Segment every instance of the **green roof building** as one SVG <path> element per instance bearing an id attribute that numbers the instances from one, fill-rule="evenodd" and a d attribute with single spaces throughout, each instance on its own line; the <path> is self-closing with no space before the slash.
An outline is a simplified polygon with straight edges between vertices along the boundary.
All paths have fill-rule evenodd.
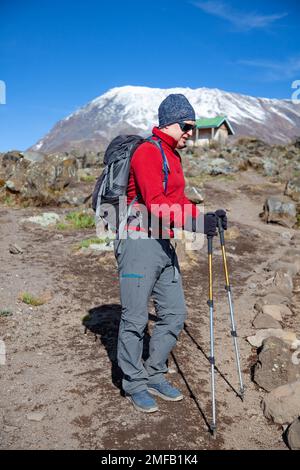
<path id="1" fill-rule="evenodd" d="M 190 147 L 197 146 L 202 146 L 208 144 L 212 141 L 216 141 L 222 144 L 226 143 L 229 135 L 234 135 L 234 131 L 229 121 L 226 116 L 217 116 L 213 118 L 201 118 L 196 120 L 196 128 L 191 139 L 189 139 L 188 144 Z"/>

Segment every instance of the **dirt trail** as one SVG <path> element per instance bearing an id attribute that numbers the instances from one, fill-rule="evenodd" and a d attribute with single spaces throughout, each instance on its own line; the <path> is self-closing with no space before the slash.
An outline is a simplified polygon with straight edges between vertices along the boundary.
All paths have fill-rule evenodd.
<path id="1" fill-rule="evenodd" d="M 118 282 L 113 255 L 109 253 L 88 252 L 79 255 L 74 249 L 74 245 L 83 239 L 94 235 L 93 231 L 63 232 L 22 223 L 21 219 L 43 211 L 39 209 L 24 209 L 0 208 L 1 228 L 0 254 L 1 262 L 0 309 L 11 309 L 13 315 L 0 318 L 0 338 L 5 341 L 7 356 L 6 365 L 0 365 L 1 394 L 0 403 L 0 448 L 7 449 L 285 449 L 280 428 L 271 424 L 263 417 L 260 402 L 264 394 L 249 378 L 255 352 L 244 339 L 252 332 L 251 322 L 254 317 L 253 305 L 267 278 L 262 268 L 267 261 L 278 256 L 290 243 L 281 234 L 288 230 L 282 227 L 265 225 L 258 217 L 267 193 L 277 193 L 276 185 L 253 190 L 253 185 L 261 185 L 265 180 L 246 172 L 238 181 L 217 180 L 206 185 L 205 194 L 216 210 L 220 200 L 230 211 L 230 220 L 240 229 L 240 237 L 227 243 L 234 302 L 246 391 L 245 401 L 241 402 L 234 391 L 238 386 L 220 253 L 216 248 L 215 261 L 216 360 L 219 371 L 216 375 L 218 433 L 214 441 L 207 432 L 211 417 L 210 370 L 207 358 L 209 354 L 209 325 L 208 321 L 206 249 L 202 249 L 199 255 L 199 262 L 183 272 L 183 278 L 189 317 L 169 363 L 170 369 L 169 379 L 183 390 L 186 399 L 179 403 L 159 402 L 160 411 L 150 416 L 136 412 L 120 392 L 120 372 L 116 364 L 116 342 L 120 312 Z M 28 291 L 37 295 L 46 294 L 48 301 L 40 307 L 30 307 L 17 299 L 21 291 Z M 86 331 L 81 321 L 88 312 L 95 324 Z M 17 243 L 23 250 L 22 254 L 12 255 L 8 248 L 10 243 Z M 154 320 L 151 314 L 150 331 Z M 58 214 L 62 209 L 53 208 Z"/>

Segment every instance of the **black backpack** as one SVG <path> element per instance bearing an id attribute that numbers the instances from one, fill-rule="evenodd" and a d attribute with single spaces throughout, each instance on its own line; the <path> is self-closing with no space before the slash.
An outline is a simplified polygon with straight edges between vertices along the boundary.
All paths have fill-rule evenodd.
<path id="1" fill-rule="evenodd" d="M 100 220 L 104 223 L 104 227 L 120 234 L 124 228 L 131 211 L 133 205 L 138 199 L 137 195 L 129 206 L 122 204 L 122 199 L 125 199 L 127 191 L 131 158 L 138 146 L 145 142 L 150 142 L 160 149 L 162 156 L 162 169 L 164 177 L 163 183 L 165 194 L 167 190 L 169 167 L 166 155 L 159 140 L 154 140 L 152 136 L 146 139 L 136 135 L 120 135 L 113 139 L 107 148 L 104 157 L 105 168 L 97 180 L 95 186 L 92 197 L 92 207 L 95 212 L 96 227 Z"/>

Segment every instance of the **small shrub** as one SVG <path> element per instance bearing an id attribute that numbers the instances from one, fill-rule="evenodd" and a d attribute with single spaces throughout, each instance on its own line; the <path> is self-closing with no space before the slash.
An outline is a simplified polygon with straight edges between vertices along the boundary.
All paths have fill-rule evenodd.
<path id="1" fill-rule="evenodd" d="M 7 309 L 2 309 L 4 310 L 0 310 L 0 317 L 6 317 L 11 316 L 14 314 L 11 311 Z"/>
<path id="2" fill-rule="evenodd" d="M 80 180 L 83 182 L 95 182 L 96 179 L 95 176 L 91 175 L 85 175 L 81 176 Z"/>
<path id="3" fill-rule="evenodd" d="M 87 248 L 92 244 L 101 244 L 108 243 L 106 242 L 110 239 L 95 238 L 91 238 L 91 239 L 82 240 L 78 246 L 79 250 L 81 248 Z"/>
<path id="4" fill-rule="evenodd" d="M 22 201 L 20 205 L 21 205 L 22 208 L 26 208 L 30 207 L 31 203 L 30 200 L 25 200 L 23 201 Z"/>
<path id="5" fill-rule="evenodd" d="M 210 140 L 208 146 L 209 149 L 213 149 L 216 150 L 220 149 L 221 146 L 219 142 L 214 140 Z"/>
<path id="6" fill-rule="evenodd" d="M 73 227 L 79 229 L 89 228 L 93 228 L 95 226 L 94 217 L 90 215 L 83 212 L 71 212 L 66 216 L 66 220 L 70 222 Z"/>
<path id="7" fill-rule="evenodd" d="M 25 293 L 21 293 L 20 297 L 21 301 L 29 305 L 35 306 L 39 306 L 44 304 L 45 302 L 41 298 L 35 297 L 29 293 L 27 292 L 23 292 Z"/>
<path id="8" fill-rule="evenodd" d="M 56 225 L 56 228 L 59 230 L 65 230 L 69 228 L 70 227 L 66 224 L 59 222 L 61 223 L 57 223 Z"/>
<path id="9" fill-rule="evenodd" d="M 13 204 L 13 200 L 12 196 L 8 195 L 6 196 L 5 196 L 3 201 L 4 203 L 5 204 L 9 206 Z"/>

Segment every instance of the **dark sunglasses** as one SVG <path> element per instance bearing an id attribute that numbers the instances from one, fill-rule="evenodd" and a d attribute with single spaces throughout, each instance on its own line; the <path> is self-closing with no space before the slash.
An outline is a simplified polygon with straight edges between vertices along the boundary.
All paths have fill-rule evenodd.
<path id="1" fill-rule="evenodd" d="M 178 122 L 179 125 L 182 131 L 183 132 L 185 133 L 195 129 L 196 128 L 196 124 L 191 124 L 183 122 Z"/>

